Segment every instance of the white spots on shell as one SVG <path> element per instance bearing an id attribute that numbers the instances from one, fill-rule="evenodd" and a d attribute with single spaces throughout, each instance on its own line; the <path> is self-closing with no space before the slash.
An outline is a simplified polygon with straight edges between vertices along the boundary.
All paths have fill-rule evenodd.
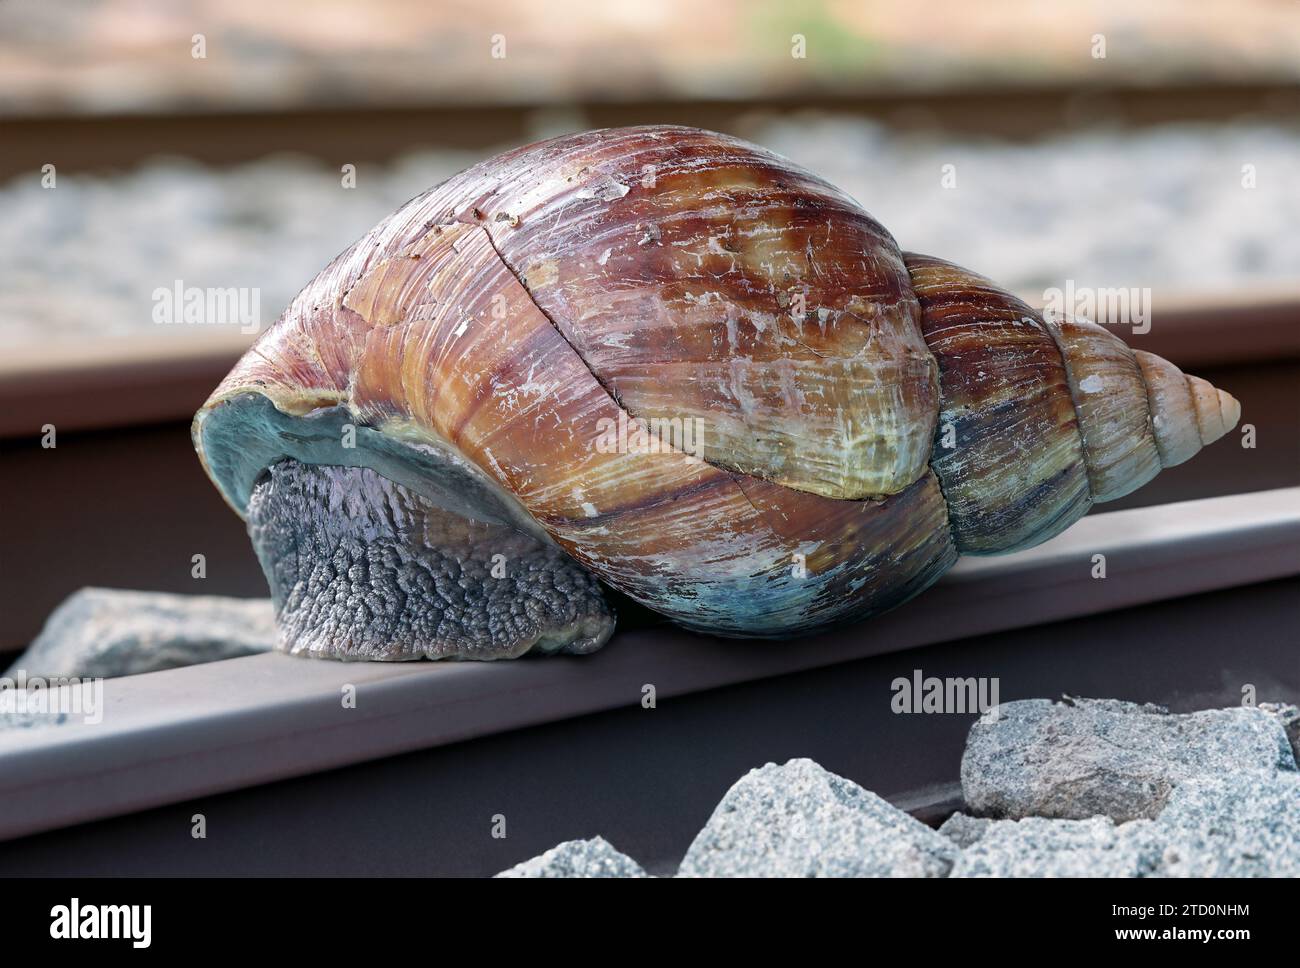
<path id="1" fill-rule="evenodd" d="M 607 174 L 602 174 L 593 179 L 577 191 L 577 197 L 585 199 L 594 199 L 608 202 L 625 196 L 630 190 L 628 186 L 621 183 Z"/>
<path id="2" fill-rule="evenodd" d="M 505 474 L 503 469 L 490 448 L 484 447 L 481 453 L 491 467 L 498 481 L 505 479 Z"/>
<path id="3" fill-rule="evenodd" d="M 742 357 L 734 357 L 727 361 L 729 374 L 728 384 L 724 389 L 729 390 L 731 398 L 736 402 L 742 414 L 749 415 L 755 414 L 758 409 L 758 401 L 749 391 L 749 386 L 753 361 Z"/>
<path id="4" fill-rule="evenodd" d="M 1100 375 L 1094 373 L 1089 375 L 1078 383 L 1079 390 L 1086 393 L 1096 393 L 1104 390 L 1104 381 Z"/>
<path id="5" fill-rule="evenodd" d="M 574 487 L 571 493 L 572 498 L 578 503 L 585 516 L 589 518 L 596 517 L 600 514 L 594 504 L 587 500 L 583 488 L 579 487 Z"/>
<path id="6" fill-rule="evenodd" d="M 535 359 L 529 361 L 527 373 L 523 381 L 516 386 L 502 387 L 494 382 L 494 388 L 505 400 L 508 407 L 513 410 L 521 410 L 526 403 L 530 406 L 556 392 L 558 387 L 555 381 L 549 378 L 538 378 L 537 373 L 539 361 Z"/>
<path id="7" fill-rule="evenodd" d="M 531 263 L 526 269 L 524 275 L 524 284 L 529 290 L 550 286 L 558 280 L 559 273 L 558 264 L 555 259 L 543 259 Z"/>
<path id="8" fill-rule="evenodd" d="M 723 246 L 718 236 L 710 236 L 707 243 L 705 251 L 706 253 L 730 258 L 734 266 L 736 253 Z"/>
<path id="9" fill-rule="evenodd" d="M 612 248 L 606 248 L 596 262 L 601 266 L 605 266 L 608 261 L 612 251 Z"/>
<path id="10" fill-rule="evenodd" d="M 723 300 L 722 294 L 711 290 L 696 294 L 688 291 L 683 294 L 683 299 L 689 302 L 697 302 L 702 305 L 707 305 L 712 302 Z"/>

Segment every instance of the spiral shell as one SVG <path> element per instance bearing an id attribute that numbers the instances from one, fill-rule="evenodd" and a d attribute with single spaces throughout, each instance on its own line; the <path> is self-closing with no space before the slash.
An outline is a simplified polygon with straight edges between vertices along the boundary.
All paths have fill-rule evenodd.
<path id="1" fill-rule="evenodd" d="M 993 554 L 1039 544 L 1079 518 L 1093 502 L 1119 498 L 1230 429 L 1240 413 L 1233 398 L 1081 320 L 1047 318 L 982 277 L 937 259 L 901 252 L 889 233 L 839 190 L 763 150 L 725 136 L 686 128 L 649 127 L 585 133 L 511 151 L 472 168 L 405 205 L 322 271 L 220 385 L 194 420 L 195 444 L 214 483 L 242 515 L 266 469 L 280 462 L 371 468 L 450 513 L 496 523 L 559 549 L 599 579 L 689 627 L 733 635 L 790 635 L 892 607 L 932 584 L 961 554 Z M 648 453 L 598 446 L 612 426 L 639 436 L 674 423 L 705 430 L 699 454 L 676 443 Z M 332 437 L 341 423 L 361 428 L 356 448 L 340 447 Z M 299 629 L 314 654 L 334 654 L 322 633 Z M 412 654 L 460 654 L 440 643 Z"/>

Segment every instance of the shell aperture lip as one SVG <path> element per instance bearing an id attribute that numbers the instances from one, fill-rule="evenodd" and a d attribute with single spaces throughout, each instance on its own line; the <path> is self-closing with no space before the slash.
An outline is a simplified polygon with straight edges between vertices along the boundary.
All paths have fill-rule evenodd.
<path id="1" fill-rule="evenodd" d="M 269 467 L 285 458 L 308 464 L 367 467 L 452 512 L 492 523 L 508 524 L 544 542 L 550 539 L 512 496 L 433 431 L 399 419 L 385 420 L 376 427 L 366 424 L 344 404 L 320 407 L 300 416 L 282 411 L 269 397 L 257 392 L 240 392 L 201 411 L 192 430 L 196 446 L 209 473 L 228 503 L 244 517 L 256 482 Z"/>

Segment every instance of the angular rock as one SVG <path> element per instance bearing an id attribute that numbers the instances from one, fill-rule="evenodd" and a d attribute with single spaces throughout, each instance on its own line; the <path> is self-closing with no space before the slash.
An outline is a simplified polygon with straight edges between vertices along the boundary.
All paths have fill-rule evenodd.
<path id="1" fill-rule="evenodd" d="M 1300 774 L 1283 772 L 1269 777 L 1229 773 L 1221 777 L 1192 780 L 1181 784 L 1171 795 L 1156 824 L 1163 847 L 1158 868 L 1159 875 L 1181 877 L 1300 877 Z"/>
<path id="2" fill-rule="evenodd" d="M 938 832 L 951 840 L 960 848 L 965 848 L 978 841 L 995 821 L 987 818 L 973 817 L 960 812 L 953 814 L 938 828 Z"/>
<path id="3" fill-rule="evenodd" d="M 1141 819 L 1117 825 L 1104 816 L 1078 820 L 1027 818 L 1020 820 L 986 820 L 978 827 L 952 817 L 946 824 L 967 841 L 951 872 L 956 877 L 1300 877 L 1300 773 L 1283 772 L 1270 776 L 1252 774 L 1183 780 L 1171 793 L 1167 804 L 1155 821 Z"/>
<path id="4" fill-rule="evenodd" d="M 598 836 L 587 840 L 575 840 L 562 843 L 540 855 L 494 875 L 499 878 L 573 878 L 626 877 L 641 878 L 650 876 L 635 861 L 620 852 L 602 838 Z"/>
<path id="5" fill-rule="evenodd" d="M 1159 854 L 1151 820 L 1139 820 L 1117 826 L 1107 816 L 1082 820 L 1048 819 L 1033 817 L 1017 821 L 1007 820 L 990 821 L 976 840 L 962 850 L 951 872 L 951 877 L 1101 877 L 1116 878 L 1144 876 L 1154 869 Z"/>
<path id="6" fill-rule="evenodd" d="M 64 600 L 49 616 L 40 634 L 5 674 L 11 677 L 20 669 L 29 677 L 116 677 L 204 663 L 267 651 L 274 646 L 277 634 L 271 600 L 185 595 L 89 587 L 81 589 Z"/>
<path id="7" fill-rule="evenodd" d="M 1266 777 L 1278 772 L 1296 772 L 1296 762 L 1280 718 L 1256 707 L 1240 707 L 1172 715 L 1163 707 L 1110 700 L 1067 699 L 1062 702 L 1027 700 L 1003 704 L 972 725 L 960 768 L 964 798 L 971 811 L 987 816 L 1017 818 L 1029 816 L 1070 819 L 1106 816 L 1118 822 L 1157 816 L 1175 786 L 1189 779 L 1233 772 Z"/>
<path id="8" fill-rule="evenodd" d="M 1267 712 L 1276 717 L 1282 726 L 1289 740 L 1294 758 L 1300 765 L 1300 707 L 1291 704 L 1271 703 L 1260 703 L 1258 708 Z"/>
<path id="9" fill-rule="evenodd" d="M 781 767 L 770 763 L 743 776 L 727 793 L 688 850 L 677 874 L 683 877 L 824 877 L 945 876 L 958 852 L 951 841 L 874 794 L 806 759 L 793 759 Z"/>

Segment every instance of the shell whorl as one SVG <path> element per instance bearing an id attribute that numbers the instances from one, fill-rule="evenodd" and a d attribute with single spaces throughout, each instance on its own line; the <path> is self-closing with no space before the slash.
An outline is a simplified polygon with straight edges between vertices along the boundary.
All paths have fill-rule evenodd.
<path id="1" fill-rule="evenodd" d="M 1082 516 L 1091 504 L 1114 500 L 1142 486 L 1164 468 L 1181 463 L 1235 426 L 1241 410 L 1235 399 L 1200 378 L 1184 375 L 1176 366 L 1153 354 L 1129 349 L 1119 338 L 1092 322 L 1039 312 L 986 278 L 934 257 L 903 253 L 922 311 L 922 331 L 939 367 L 941 410 L 931 463 L 943 487 L 958 548 L 964 554 L 997 554 L 1042 543 Z"/>
<path id="2" fill-rule="evenodd" d="M 1097 503 L 1118 499 L 1144 485 L 1162 469 L 1178 465 L 1235 427 L 1241 411 L 1237 400 L 1198 377 L 1184 375 L 1174 364 L 1147 352 L 1131 350 L 1122 340 L 1093 322 L 1045 315 L 1045 323 L 1060 347 L 1070 379 L 1071 394 L 1077 410 L 1092 497 Z"/>

